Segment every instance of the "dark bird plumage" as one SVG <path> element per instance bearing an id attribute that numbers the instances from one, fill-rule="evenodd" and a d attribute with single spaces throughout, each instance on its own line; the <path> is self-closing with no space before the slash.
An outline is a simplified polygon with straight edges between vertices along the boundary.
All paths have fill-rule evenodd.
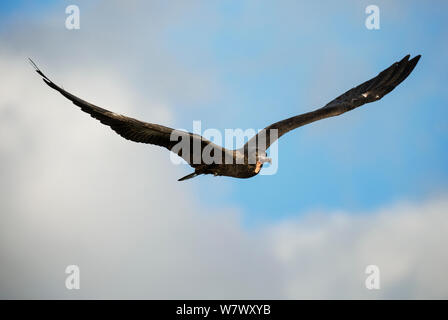
<path id="1" fill-rule="evenodd" d="M 272 143 L 286 133 L 299 127 L 321 119 L 336 116 L 371 102 L 377 101 L 390 92 L 404 80 L 413 70 L 421 56 L 419 55 L 410 60 L 408 55 L 380 73 L 375 77 L 344 93 L 320 109 L 289 118 L 272 124 L 262 130 L 240 149 L 234 150 L 225 149 L 198 135 L 155 124 L 145 122 L 115 113 L 99 107 L 77 97 L 58 86 L 43 73 L 30 58 L 30 62 L 46 84 L 59 92 L 65 97 L 70 100 L 82 110 L 109 127 L 125 139 L 137 142 L 156 145 L 164 147 L 180 156 L 195 169 L 194 173 L 183 177 L 178 181 L 189 179 L 201 174 L 212 174 L 216 176 L 228 176 L 240 178 L 247 178 L 257 175 L 264 163 L 271 161 L 266 156 L 266 151 Z M 221 157 L 223 163 L 210 163 L 203 160 L 201 156 L 205 151 L 213 156 L 218 153 Z M 172 150 L 182 139 L 189 142 L 192 147 L 187 150 Z M 230 163 L 224 162 L 225 158 L 234 160 Z M 193 148 L 196 144 L 200 148 Z"/>

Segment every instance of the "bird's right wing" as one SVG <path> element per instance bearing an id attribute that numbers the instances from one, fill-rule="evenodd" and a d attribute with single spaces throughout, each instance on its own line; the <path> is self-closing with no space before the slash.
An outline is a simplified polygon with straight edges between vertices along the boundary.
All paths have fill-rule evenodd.
<path id="1" fill-rule="evenodd" d="M 201 152 L 207 146 L 217 152 L 223 152 L 224 149 L 199 135 L 183 131 L 177 130 L 164 126 L 145 122 L 129 117 L 115 113 L 97 106 L 77 97 L 61 88 L 48 78 L 37 66 L 30 58 L 30 62 L 46 84 L 60 93 L 65 97 L 70 100 L 82 110 L 109 127 L 124 138 L 131 141 L 156 145 L 164 147 L 180 156 L 188 163 L 193 165 L 194 154 Z M 186 143 L 188 140 L 189 148 L 172 150 L 182 139 Z M 199 146 L 195 150 L 194 146 Z"/>
<path id="2" fill-rule="evenodd" d="M 268 148 L 276 140 L 286 133 L 292 130 L 315 121 L 330 117 L 336 116 L 354 109 L 367 103 L 377 101 L 390 92 L 404 80 L 413 70 L 421 56 L 419 55 L 410 60 L 408 55 L 400 61 L 396 62 L 373 78 L 344 93 L 320 109 L 293 117 L 274 123 L 262 130 L 247 143 L 245 147 L 250 146 L 259 146 L 259 149 Z"/>

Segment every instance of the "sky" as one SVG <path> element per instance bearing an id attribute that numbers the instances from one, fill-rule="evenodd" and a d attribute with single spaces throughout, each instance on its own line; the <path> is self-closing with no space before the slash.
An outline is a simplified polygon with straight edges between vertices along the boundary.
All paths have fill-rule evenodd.
<path id="1" fill-rule="evenodd" d="M 18 1 L 0 4 L 0 79 L 0 157 L 1 161 L 0 202 L 0 298 L 410 298 L 448 298 L 448 284 L 443 273 L 448 266 L 448 255 L 444 249 L 448 243 L 447 197 L 448 159 L 447 83 L 448 25 L 444 16 L 448 5 L 443 1 L 432 1 L 431 5 L 416 1 L 229 1 Z M 130 143 L 86 115 L 43 84 L 26 61 L 30 56 L 55 82 L 77 95 L 104 108 L 150 122 L 192 130 L 193 120 L 201 120 L 202 129 L 260 129 L 276 121 L 319 108 L 347 90 L 371 78 L 407 54 L 423 56 L 412 74 L 396 89 L 381 100 L 337 117 L 306 125 L 282 137 L 278 145 L 278 173 L 244 180 L 222 177 L 203 176 L 180 183 L 177 179 L 193 171 L 187 166 L 173 166 L 168 151 L 153 146 Z M 71 292 L 64 287 L 65 265 L 80 265 L 82 289 Z M 381 290 L 367 290 L 364 285 L 366 265 L 378 265 L 382 274 Z M 66 7 L 72 3 L 80 7 L 80 30 L 65 29 Z M 380 30 L 367 30 L 365 8 L 372 3 L 380 8 Z"/>

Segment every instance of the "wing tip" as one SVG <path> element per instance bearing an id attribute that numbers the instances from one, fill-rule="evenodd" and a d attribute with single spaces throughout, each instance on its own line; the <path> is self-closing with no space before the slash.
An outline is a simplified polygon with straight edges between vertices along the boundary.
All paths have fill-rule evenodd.
<path id="1" fill-rule="evenodd" d="M 419 61 L 421 57 L 421 55 L 418 55 L 414 57 L 410 60 L 409 60 L 408 64 L 410 69 L 407 75 L 409 75 L 413 70 Z"/>
<path id="2" fill-rule="evenodd" d="M 58 87 L 55 83 L 44 74 L 37 65 L 32 59 L 28 57 L 28 60 L 31 65 L 35 70 L 42 78 L 42 79 L 46 85 L 47 84 L 50 87 L 56 90 L 61 92 L 62 89 Z"/>
<path id="3" fill-rule="evenodd" d="M 52 82 L 40 69 L 37 65 L 32 59 L 28 57 L 28 60 L 31 65 L 34 69 L 40 76 L 44 78 L 44 80 L 47 84 Z"/>
<path id="4" fill-rule="evenodd" d="M 404 63 L 400 63 L 402 70 L 403 71 L 400 71 L 399 75 L 392 83 L 393 87 L 392 89 L 387 92 L 389 92 L 392 90 L 402 82 L 411 74 L 418 62 L 422 55 L 418 55 L 409 60 L 404 60 L 399 61 Z M 409 55 L 408 55 L 404 58 L 408 58 L 411 56 Z"/>
<path id="5" fill-rule="evenodd" d="M 409 54 L 408 54 L 403 58 L 401 58 L 403 59 L 399 61 L 399 63 L 402 62 L 413 62 L 417 63 L 420 59 L 421 58 L 421 54 L 416 55 L 416 56 L 411 59 L 410 60 L 411 55 Z"/>
<path id="6" fill-rule="evenodd" d="M 417 64 L 421 57 L 421 54 L 417 55 L 415 57 L 410 60 L 410 62 L 416 61 L 415 62 L 415 64 Z"/>
<path id="7" fill-rule="evenodd" d="M 29 57 L 28 56 L 28 60 L 32 67 L 37 71 L 39 70 L 39 69 L 34 61 Z"/>

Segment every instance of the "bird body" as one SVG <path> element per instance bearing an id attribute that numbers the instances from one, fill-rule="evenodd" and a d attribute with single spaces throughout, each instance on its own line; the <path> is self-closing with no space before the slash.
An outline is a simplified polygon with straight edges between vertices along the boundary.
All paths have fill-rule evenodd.
<path id="1" fill-rule="evenodd" d="M 164 147 L 182 157 L 196 171 L 178 180 L 183 181 L 204 174 L 211 174 L 215 176 L 226 176 L 238 178 L 248 178 L 258 175 L 264 163 L 272 161 L 267 156 L 266 151 L 275 141 L 288 132 L 304 125 L 323 119 L 340 115 L 363 105 L 380 99 L 406 79 L 415 67 L 421 56 L 417 56 L 412 59 L 408 55 L 401 60 L 396 62 L 373 78 L 347 91 L 321 108 L 274 123 L 265 128 L 252 138 L 240 149 L 230 150 L 219 146 L 199 135 L 177 130 L 160 125 L 145 122 L 106 110 L 81 99 L 66 91 L 49 79 L 36 65 L 30 58 L 30 62 L 46 84 L 57 91 L 70 100 L 82 110 L 109 127 L 121 136 L 131 141 L 156 145 Z"/>
<path id="2" fill-rule="evenodd" d="M 257 157 L 256 153 L 251 153 L 246 150 L 246 153 L 243 148 L 236 150 L 229 150 L 227 149 L 223 150 L 223 154 L 219 161 L 207 162 L 202 161 L 198 164 L 192 163 L 189 164 L 195 169 L 194 173 L 180 179 L 178 181 L 183 181 L 201 174 L 211 174 L 215 176 L 226 176 L 238 178 L 249 178 L 258 174 L 264 162 L 269 162 L 270 159 L 261 155 Z M 204 160 L 204 156 L 200 159 Z"/>

